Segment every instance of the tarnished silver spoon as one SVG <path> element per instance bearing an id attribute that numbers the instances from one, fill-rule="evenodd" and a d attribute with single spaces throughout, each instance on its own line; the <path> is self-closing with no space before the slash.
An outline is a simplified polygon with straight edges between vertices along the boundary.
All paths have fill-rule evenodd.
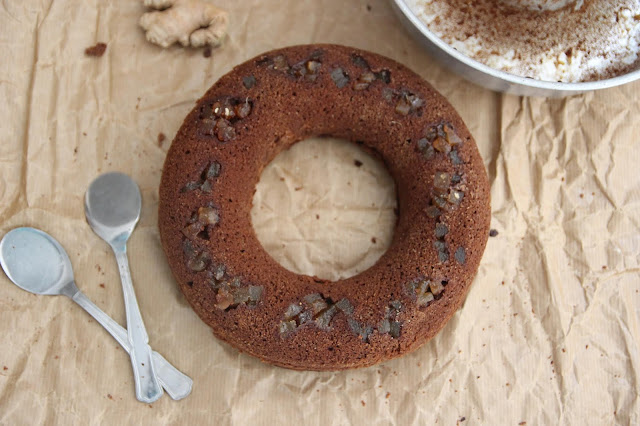
<path id="1" fill-rule="evenodd" d="M 152 402 L 158 399 L 162 394 L 162 390 L 157 380 L 147 334 L 139 308 L 132 282 L 126 250 L 127 242 L 140 217 L 141 205 L 141 196 L 138 186 L 131 178 L 124 174 L 116 172 L 112 172 L 101 175 L 90 184 L 85 197 L 85 213 L 87 221 L 95 233 L 108 243 L 114 252 L 121 276 L 127 322 L 128 339 L 132 349 L 130 354 L 136 386 L 136 395 L 139 401 Z"/>
<path id="2" fill-rule="evenodd" d="M 35 228 L 24 227 L 11 230 L 0 241 L 0 265 L 10 280 L 19 287 L 28 292 L 43 295 L 64 295 L 70 298 L 83 308 L 105 328 L 129 354 L 131 349 L 127 337 L 127 331 L 94 304 L 77 288 L 74 279 L 71 263 L 67 254 L 61 245 L 52 237 L 48 234 Z M 192 387 L 192 380 L 177 369 L 158 353 L 154 351 L 152 355 L 160 384 L 174 400 L 179 400 L 190 394 Z"/>

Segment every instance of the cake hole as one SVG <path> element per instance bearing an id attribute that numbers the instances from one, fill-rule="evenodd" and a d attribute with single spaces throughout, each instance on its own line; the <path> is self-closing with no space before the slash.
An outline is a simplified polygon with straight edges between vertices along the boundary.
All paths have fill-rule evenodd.
<path id="1" fill-rule="evenodd" d="M 295 273 L 313 276 L 326 280 L 334 281 L 354 276 L 372 266 L 387 250 L 392 240 L 397 218 L 395 213 L 397 202 L 395 183 L 382 162 L 355 144 L 344 140 L 326 137 L 313 137 L 298 143 L 278 155 L 263 171 L 254 194 L 251 212 L 251 220 L 258 239 L 266 251 L 283 267 Z M 355 160 L 363 164 L 356 167 Z"/>

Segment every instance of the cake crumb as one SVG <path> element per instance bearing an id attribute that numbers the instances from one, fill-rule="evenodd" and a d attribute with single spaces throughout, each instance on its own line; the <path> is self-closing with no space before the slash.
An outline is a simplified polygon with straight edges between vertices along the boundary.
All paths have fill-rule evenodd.
<path id="1" fill-rule="evenodd" d="M 385 396 L 386 399 L 389 399 L 391 395 L 390 392 L 387 392 Z"/>
<path id="2" fill-rule="evenodd" d="M 206 46 L 203 51 L 203 57 L 207 58 L 211 57 L 212 51 L 210 46 Z"/>
<path id="3" fill-rule="evenodd" d="M 3 370 L 5 371 L 9 369 L 8 368 L 7 366 L 3 366 Z"/>
<path id="4" fill-rule="evenodd" d="M 489 233 L 490 238 L 491 237 L 494 237 L 498 235 L 500 233 L 495 229 L 491 229 Z"/>
<path id="5" fill-rule="evenodd" d="M 161 147 L 163 143 L 166 139 L 166 135 L 164 133 L 160 132 L 159 134 L 158 132 L 157 141 L 159 146 Z"/>
<path id="6" fill-rule="evenodd" d="M 107 398 L 111 399 L 112 400 L 113 400 L 113 396 L 111 394 L 107 394 Z"/>
<path id="7" fill-rule="evenodd" d="M 377 239 L 374 237 L 372 237 L 371 240 L 372 243 L 375 244 L 377 243 Z"/>
<path id="8" fill-rule="evenodd" d="M 367 405 L 366 404 L 364 400 L 361 400 L 361 403 L 363 407 Z"/>
<path id="9" fill-rule="evenodd" d="M 100 283 L 99 286 L 99 287 L 104 288 L 105 288 L 105 284 L 104 283 Z"/>
<path id="10" fill-rule="evenodd" d="M 95 57 L 102 57 L 105 52 L 107 47 L 106 43 L 99 42 L 93 46 L 89 47 L 85 49 L 85 54 L 86 56 Z"/>
<path id="11" fill-rule="evenodd" d="M 356 159 L 355 161 L 354 159 L 354 163 L 356 167 L 360 167 L 364 164 L 361 161 Z"/>

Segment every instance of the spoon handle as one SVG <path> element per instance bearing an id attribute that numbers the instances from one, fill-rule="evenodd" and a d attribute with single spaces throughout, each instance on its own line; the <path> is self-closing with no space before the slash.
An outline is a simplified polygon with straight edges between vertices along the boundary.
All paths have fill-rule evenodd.
<path id="1" fill-rule="evenodd" d="M 131 278 L 126 249 L 126 241 L 121 244 L 113 244 L 112 248 L 116 258 L 120 273 L 122 284 L 126 314 L 128 340 L 131 346 L 130 355 L 135 381 L 137 399 L 143 402 L 153 402 L 162 396 L 162 390 L 157 380 L 153 359 L 151 355 L 152 351 L 148 343 L 148 337 L 137 302 Z"/>
<path id="2" fill-rule="evenodd" d="M 157 376 L 161 385 L 174 400 L 179 400 L 184 398 L 190 394 L 193 382 L 192 379 L 182 373 L 166 360 L 162 355 L 157 352 L 153 351 L 152 355 L 154 364 L 157 370 Z M 128 341 L 127 331 L 116 322 L 97 306 L 80 291 L 77 291 L 71 298 L 94 318 L 100 324 L 109 332 L 128 354 L 132 351 Z"/>

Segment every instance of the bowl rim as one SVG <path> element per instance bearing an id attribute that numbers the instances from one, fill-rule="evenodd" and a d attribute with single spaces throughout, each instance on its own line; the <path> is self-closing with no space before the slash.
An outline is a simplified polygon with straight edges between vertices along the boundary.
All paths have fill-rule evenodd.
<path id="1" fill-rule="evenodd" d="M 514 84 L 532 88 L 552 91 L 573 92 L 582 92 L 613 87 L 631 82 L 640 79 L 640 69 L 618 76 L 602 80 L 572 83 L 564 82 L 557 82 L 534 79 L 513 74 L 490 67 L 462 53 L 444 41 L 429 29 L 425 23 L 418 17 L 404 0 L 393 0 L 397 7 L 410 22 L 415 27 L 432 43 L 438 48 L 456 60 L 489 76 Z"/>

